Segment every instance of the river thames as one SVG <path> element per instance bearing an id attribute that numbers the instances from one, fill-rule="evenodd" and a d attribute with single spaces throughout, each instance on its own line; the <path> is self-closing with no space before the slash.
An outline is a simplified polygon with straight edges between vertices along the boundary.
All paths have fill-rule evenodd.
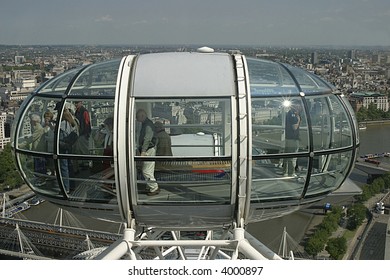
<path id="1" fill-rule="evenodd" d="M 289 235 L 297 244 L 301 242 L 305 236 L 305 234 L 312 221 L 313 215 L 321 215 L 324 201 L 320 201 L 307 209 L 304 209 L 282 217 L 266 221 L 256 223 L 248 225 L 248 232 L 263 243 L 272 250 L 278 253 L 284 227 Z M 371 153 L 377 153 L 390 152 L 390 123 L 386 124 L 370 125 L 364 130 L 360 130 L 360 141 L 359 156 Z M 21 218 L 34 221 L 38 221 L 51 224 L 58 223 L 58 219 L 59 208 L 48 202 L 44 202 L 37 206 L 33 206 L 29 209 L 21 213 Z M 63 220 L 72 226 L 110 232 L 119 233 L 120 225 L 118 224 L 101 221 L 78 215 L 66 214 L 67 221 Z M 361 186 L 366 183 L 367 175 L 355 169 L 354 169 L 349 178 L 357 185 Z M 351 202 L 353 198 L 347 198 L 345 203 Z M 382 160 L 389 161 L 389 157 Z"/>

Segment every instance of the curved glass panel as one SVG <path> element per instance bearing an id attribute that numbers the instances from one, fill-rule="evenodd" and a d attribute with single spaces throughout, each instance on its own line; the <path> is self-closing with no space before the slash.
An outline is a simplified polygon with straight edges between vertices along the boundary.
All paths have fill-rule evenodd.
<path id="1" fill-rule="evenodd" d="M 308 110 L 308 115 L 312 124 L 313 142 L 310 141 L 308 124 L 303 104 L 300 98 L 291 99 L 281 98 L 252 98 L 252 187 L 251 200 L 255 202 L 273 200 L 282 200 L 295 199 L 301 196 L 304 189 L 309 171 L 314 173 L 307 195 L 322 195 L 331 191 L 338 187 L 347 174 L 348 167 L 352 159 L 352 152 L 313 157 L 313 166 L 311 170 L 308 169 L 310 161 L 309 149 L 313 144 L 313 152 L 333 149 L 351 147 L 352 141 L 351 128 L 347 113 L 337 95 L 328 95 L 305 96 Z M 275 156 L 280 154 L 284 154 L 283 158 Z"/>
<path id="2" fill-rule="evenodd" d="M 55 118 L 56 120 L 57 113 L 54 109 L 57 103 L 61 99 L 57 99 L 38 97 L 34 97 L 27 106 L 23 117 L 20 121 L 16 147 L 22 150 L 46 153 L 53 153 Z M 47 120 L 44 117 L 51 114 L 51 118 Z"/>
<path id="3" fill-rule="evenodd" d="M 50 94 L 63 95 L 65 92 L 70 83 L 74 77 L 81 69 L 82 68 L 75 68 L 57 76 L 49 80 L 36 91 L 40 94 Z"/>
<path id="4" fill-rule="evenodd" d="M 90 201 L 97 201 L 108 202 L 116 196 L 115 191 L 115 186 L 113 160 L 113 125 L 114 99 L 69 99 L 61 109 L 62 119 L 58 131 L 58 147 L 60 168 L 64 183 L 65 189 L 69 191 L 69 195 L 73 200 Z"/>
<path id="5" fill-rule="evenodd" d="M 251 200 L 255 201 L 296 199 L 302 194 L 304 187 L 304 179 L 307 175 L 309 136 L 306 115 L 303 104 L 300 98 L 289 99 L 280 97 L 268 98 L 252 98 L 252 185 Z M 273 156 L 271 155 L 284 154 L 283 158 Z M 307 157 L 302 157 L 305 153 Z"/>
<path id="6" fill-rule="evenodd" d="M 252 185 L 251 196 L 251 202 L 254 203 L 259 202 L 263 202 L 269 200 L 275 200 L 298 199 L 301 195 L 304 189 L 305 179 L 304 181 L 305 176 L 300 177 L 288 176 L 285 177 L 281 176 L 277 178 L 270 176 L 270 178 L 264 179 L 262 175 L 264 173 L 260 171 L 259 172 L 257 160 L 253 169 Z M 269 170 L 267 167 L 266 171 Z"/>
<path id="7" fill-rule="evenodd" d="M 283 95 L 285 96 L 299 94 L 299 90 L 291 76 L 286 69 L 277 63 L 265 60 L 246 58 L 247 62 L 249 74 L 251 96 L 260 96 Z"/>
<path id="8" fill-rule="evenodd" d="M 311 121 L 312 127 L 313 139 L 313 143 L 314 151 L 318 151 L 327 150 L 332 148 L 332 139 L 334 128 L 332 128 L 333 123 L 331 117 L 331 112 L 329 100 L 329 94 L 324 96 L 306 96 L 307 103 L 309 108 L 309 113 Z"/>
<path id="9" fill-rule="evenodd" d="M 84 69 L 80 75 L 77 78 L 70 90 L 69 95 L 106 96 L 114 96 L 115 94 L 117 78 L 119 66 L 121 60 L 117 59 L 112 61 L 91 65 Z"/>
<path id="10" fill-rule="evenodd" d="M 285 65 L 291 72 L 294 77 L 297 81 L 302 90 L 305 94 L 318 93 L 330 93 L 332 89 L 332 87 L 327 83 L 315 75 L 296 67 L 294 67 L 290 65 Z"/>
<path id="11" fill-rule="evenodd" d="M 70 121 L 74 120 L 77 124 L 75 128 L 68 122 L 64 122 L 63 127 L 64 135 L 61 135 L 61 130 L 59 133 L 60 143 L 62 139 L 66 140 L 73 130 L 78 134 L 75 137 L 74 141 L 64 141 L 70 145 L 67 149 L 59 149 L 60 153 L 65 154 L 69 154 L 83 156 L 112 156 L 112 153 L 105 152 L 104 150 L 108 145 L 112 146 L 113 137 L 112 133 L 113 125 L 114 103 L 114 99 L 74 99 L 68 98 L 65 106 L 61 109 L 67 111 L 71 114 Z"/>
<path id="12" fill-rule="evenodd" d="M 61 191 L 57 179 L 54 167 L 54 162 L 53 158 L 48 157 L 36 156 L 21 154 L 17 154 L 21 169 L 25 179 L 33 191 L 44 194 L 52 196 L 56 196 L 61 197 Z"/>
<path id="13" fill-rule="evenodd" d="M 306 96 L 310 116 L 312 125 L 314 151 L 321 151 L 336 148 L 350 147 L 353 141 L 352 136 L 351 124 L 348 118 L 349 112 L 346 111 L 341 103 L 342 101 L 336 95 L 325 95 L 323 96 Z"/>
<path id="14" fill-rule="evenodd" d="M 308 157 L 303 157 L 303 155 L 297 156 L 286 156 L 280 159 L 276 159 L 271 157 L 259 159 L 253 153 L 252 175 L 252 179 L 251 202 L 263 202 L 269 200 L 299 199 L 303 191 L 307 175 L 309 162 Z"/>
<path id="15" fill-rule="evenodd" d="M 81 162 L 80 159 L 68 160 L 68 170 L 65 165 L 63 168 L 65 175 L 68 171 L 69 177 L 68 181 L 64 175 L 64 181 L 65 189 L 68 189 L 67 184 L 69 184 L 69 190 L 68 195 L 71 200 L 87 202 L 106 203 L 110 203 L 116 199 L 116 188 L 114 175 L 114 169 L 112 164 L 112 160 L 92 160 L 88 161 L 88 165 L 78 166 L 79 170 L 75 171 L 75 166 Z M 66 165 L 66 160 L 62 160 Z"/>
<path id="16" fill-rule="evenodd" d="M 21 168 L 32 188 L 42 194 L 61 197 L 66 193 L 72 200 L 109 202 L 116 197 L 113 166 L 112 141 L 114 99 L 85 100 L 85 106 L 87 108 L 81 116 L 88 114 L 89 132 L 85 134 L 86 125 L 81 121 L 87 121 L 81 118 L 77 120 L 79 110 L 83 104 L 80 100 L 70 99 L 66 100 L 41 97 L 37 96 L 31 99 L 20 122 L 17 138 L 17 148 L 21 151 L 29 151 L 38 155 L 20 155 Z M 72 143 L 70 133 L 77 133 Z M 57 123 L 60 115 L 62 120 Z"/>
<path id="17" fill-rule="evenodd" d="M 318 195 L 328 193 L 338 188 L 347 175 L 352 158 L 352 151 L 348 152 L 318 156 L 314 157 L 313 162 L 312 173 L 310 179 L 309 186 L 307 192 L 305 196 L 309 196 Z"/>
<path id="18" fill-rule="evenodd" d="M 139 100 L 135 102 L 136 113 L 134 126 L 135 130 L 134 138 L 135 160 L 138 200 L 139 204 L 155 202 L 162 203 L 209 203 L 228 204 L 231 200 L 231 105 L 230 98 L 216 98 L 204 100 L 198 99 L 172 99 L 158 100 Z M 158 196 L 146 196 L 147 192 L 154 192 L 158 187 L 161 191 Z"/>
<path id="19" fill-rule="evenodd" d="M 252 97 L 252 146 L 254 150 L 254 155 L 259 154 L 264 155 L 285 153 L 308 152 L 309 139 L 306 115 L 302 102 L 297 98 L 293 99 L 279 98 L 256 98 Z M 291 145 L 294 140 L 299 140 L 298 146 L 298 150 L 294 150 Z M 291 127 L 296 123 L 297 125 L 295 129 Z"/>
<path id="20" fill-rule="evenodd" d="M 12 126 L 11 127 L 11 135 L 10 133 L 11 139 L 11 146 L 12 148 L 16 148 L 18 140 L 18 137 L 24 137 L 26 133 L 27 134 L 28 134 L 28 130 L 25 134 L 24 131 L 20 136 L 15 134 L 17 131 L 19 135 L 21 133 L 20 132 L 16 130 L 20 130 L 19 127 L 22 126 L 26 127 L 26 125 L 30 125 L 30 120 L 28 119 L 23 119 L 22 121 L 22 118 L 26 109 L 29 105 L 32 99 L 33 99 L 33 95 L 29 95 L 24 101 L 16 112 L 15 117 L 15 121 L 14 121 Z"/>
<path id="21" fill-rule="evenodd" d="M 360 143 L 359 128 L 358 122 L 355 113 L 354 115 L 354 111 L 348 99 L 343 95 L 339 96 L 339 97 L 343 103 L 347 108 L 348 112 L 347 112 L 352 118 L 353 124 L 352 122 L 355 131 L 356 139 L 356 144 L 358 145 Z"/>
<path id="22" fill-rule="evenodd" d="M 330 113 L 331 119 L 331 127 L 333 131 L 331 131 L 331 147 L 336 148 L 351 147 L 353 143 L 353 137 L 351 123 L 346 111 L 341 103 L 341 101 L 336 95 L 330 95 L 329 98 L 329 106 L 331 114 Z"/>

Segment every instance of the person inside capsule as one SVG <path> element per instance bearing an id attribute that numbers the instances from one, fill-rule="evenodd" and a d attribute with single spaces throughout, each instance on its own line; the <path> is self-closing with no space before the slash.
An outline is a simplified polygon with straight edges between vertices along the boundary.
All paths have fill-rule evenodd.
<path id="1" fill-rule="evenodd" d="M 65 107 L 62 117 L 60 125 L 60 134 L 59 138 L 61 154 L 62 153 L 66 154 L 71 152 L 73 147 L 72 146 L 73 139 L 77 137 L 78 133 L 77 129 L 78 129 L 75 119 L 67 107 Z M 60 159 L 60 170 L 66 192 L 69 193 L 70 191 L 70 175 L 72 172 L 72 164 L 71 160 L 67 159 Z M 58 111 L 58 107 L 56 106 L 56 107 Z"/>
<path id="2" fill-rule="evenodd" d="M 141 123 L 141 128 L 139 136 L 138 145 L 138 152 L 141 157 L 149 156 L 154 157 L 156 154 L 156 144 L 157 140 L 156 136 L 155 127 L 152 121 L 148 118 L 145 109 L 139 109 L 136 114 L 136 120 Z M 154 176 L 155 161 L 144 161 L 142 164 L 142 173 L 146 181 L 146 190 L 148 196 L 153 196 L 159 194 L 160 190 L 158 185 Z"/>
<path id="3" fill-rule="evenodd" d="M 290 108 L 286 115 L 285 138 L 285 148 L 284 153 L 294 153 L 298 152 L 299 148 L 299 143 L 300 137 L 299 132 L 301 121 L 301 106 L 298 101 L 294 100 L 289 104 Z M 295 177 L 296 175 L 295 171 L 296 171 L 297 158 L 285 158 L 283 161 L 283 176 Z"/>

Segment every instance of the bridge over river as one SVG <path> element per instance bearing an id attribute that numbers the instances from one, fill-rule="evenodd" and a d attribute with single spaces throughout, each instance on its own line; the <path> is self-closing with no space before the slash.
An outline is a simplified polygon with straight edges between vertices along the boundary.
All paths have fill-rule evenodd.
<path id="1" fill-rule="evenodd" d="M 356 162 L 355 163 L 355 168 L 367 174 L 368 174 L 369 179 L 390 172 L 390 162 L 382 160 L 380 159 L 383 158 L 387 158 L 388 160 L 388 156 L 384 157 L 380 155 L 374 156 L 376 155 L 372 155 L 368 157 L 366 156 L 358 158 Z"/>
<path id="2" fill-rule="evenodd" d="M 52 256 L 55 258 L 65 259 L 69 256 L 74 256 L 82 252 L 96 248 L 108 246 L 121 237 L 119 234 L 110 233 L 93 230 L 90 230 L 65 226 L 52 225 L 43 223 L 11 218 L 0 218 L 0 254 L 18 258 L 45 259 L 43 256 Z M 46 254 L 42 254 L 43 250 Z"/>

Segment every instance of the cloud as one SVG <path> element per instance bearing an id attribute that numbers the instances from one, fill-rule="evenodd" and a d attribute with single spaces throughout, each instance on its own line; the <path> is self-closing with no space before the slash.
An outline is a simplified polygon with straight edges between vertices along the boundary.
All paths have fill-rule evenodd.
<path id="1" fill-rule="evenodd" d="M 324 17 L 320 18 L 320 21 L 323 22 L 331 22 L 335 21 L 335 19 L 330 17 Z"/>
<path id="2" fill-rule="evenodd" d="M 381 16 L 385 16 L 386 17 L 390 16 L 390 10 L 384 10 L 386 11 L 382 11 L 380 15 Z"/>
<path id="3" fill-rule="evenodd" d="M 95 19 L 96 22 L 110 22 L 114 20 L 112 19 L 111 15 L 105 15 L 99 18 Z"/>
<path id="4" fill-rule="evenodd" d="M 144 19 L 142 20 L 140 20 L 132 22 L 133 25 L 138 25 L 149 24 L 149 21 L 148 21 Z"/>
<path id="5" fill-rule="evenodd" d="M 169 19 L 166 17 L 162 17 L 164 18 L 156 19 L 151 19 L 153 20 L 147 19 L 142 19 L 134 21 L 129 24 L 133 25 L 146 25 L 150 26 L 154 25 L 161 26 L 159 25 L 169 23 Z"/>

